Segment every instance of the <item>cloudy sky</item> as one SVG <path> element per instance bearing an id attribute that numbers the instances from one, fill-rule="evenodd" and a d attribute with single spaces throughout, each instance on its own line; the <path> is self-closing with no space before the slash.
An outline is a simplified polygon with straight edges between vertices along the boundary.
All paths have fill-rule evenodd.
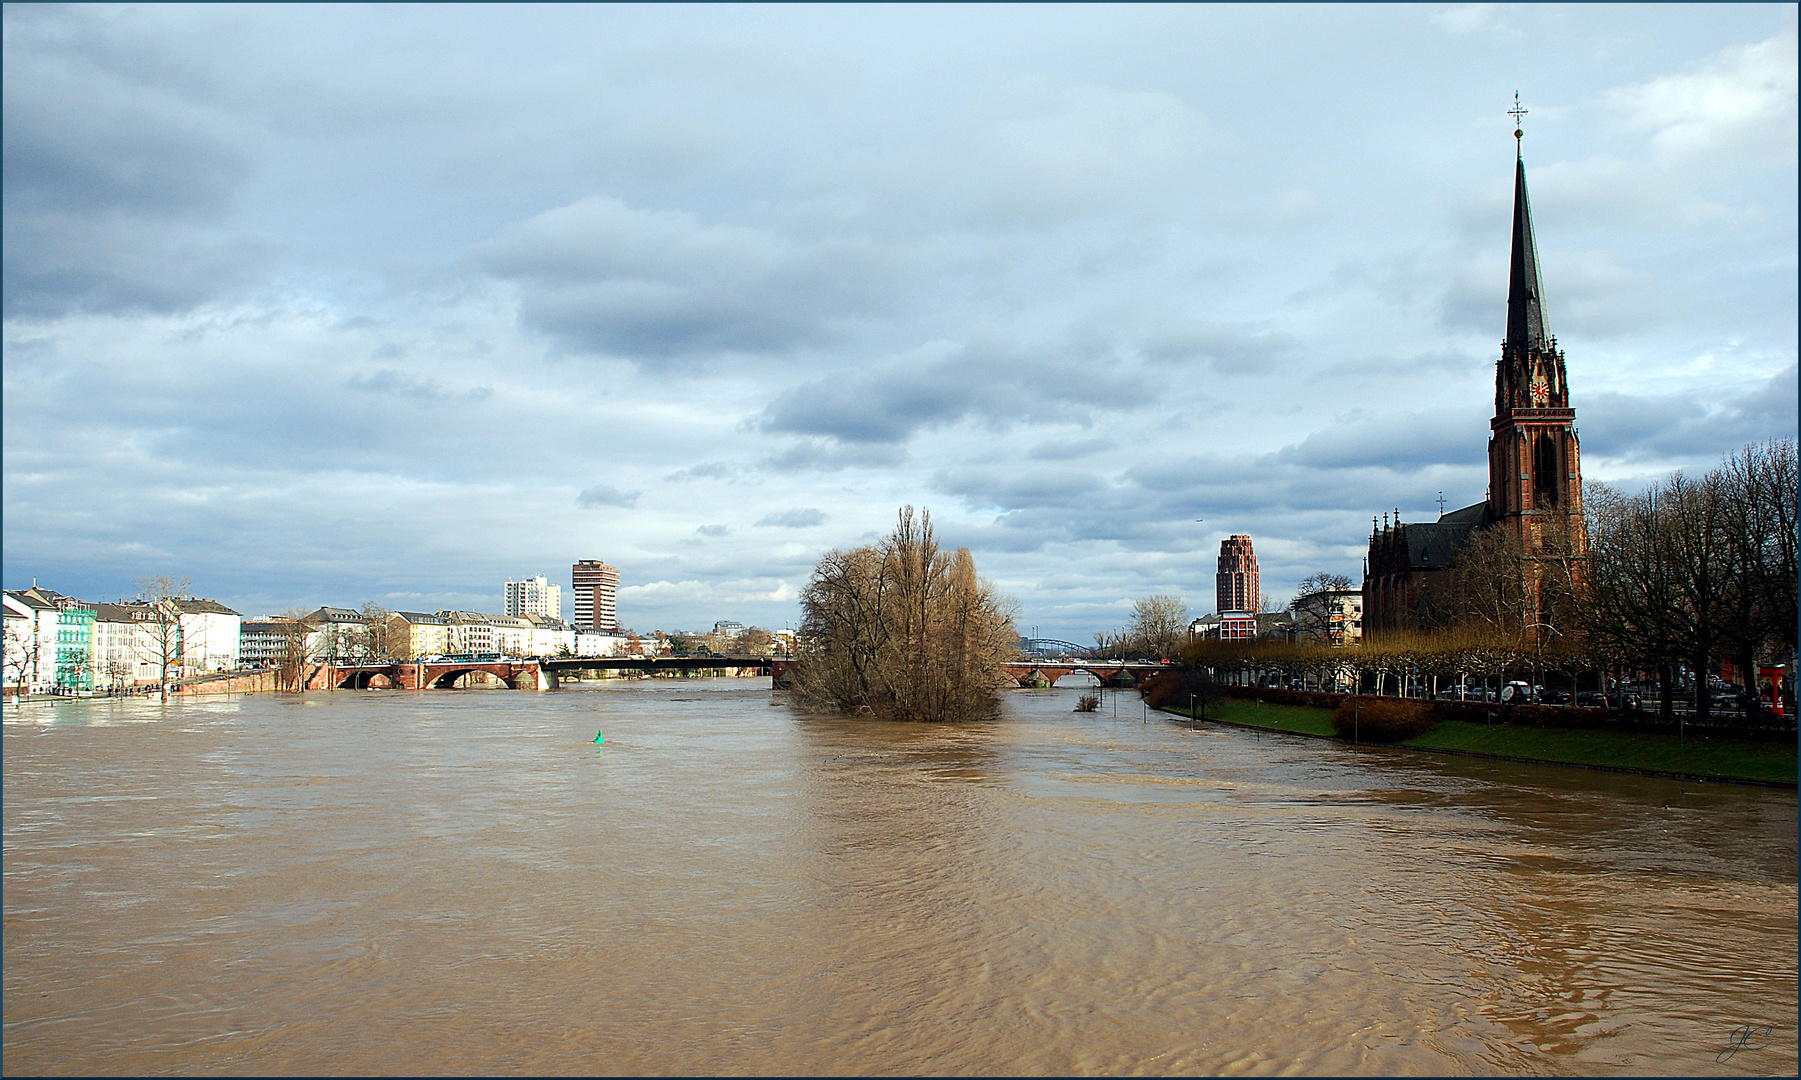
<path id="1" fill-rule="evenodd" d="M 327 604 L 499 610 L 502 581 L 599 557 L 621 568 L 621 620 L 640 629 L 796 621 L 798 591 L 822 551 L 875 538 L 911 502 L 1020 604 L 1022 629 L 1080 641 L 1123 624 L 1133 597 L 1171 591 L 1207 613 L 1220 539 L 1250 533 L 1271 594 L 1320 569 L 1358 575 L 1371 516 L 1397 507 L 1408 521 L 1483 499 L 1494 362 L 1503 329 L 1516 90 L 1527 108 L 1525 147 L 1552 328 L 1566 351 L 1587 476 L 1630 485 L 1796 429 L 1796 8 L 1794 6 L 1036 8 L 4 7 L 4 578 L 101 600 L 130 594 L 137 578 L 169 573 L 250 615 Z"/>

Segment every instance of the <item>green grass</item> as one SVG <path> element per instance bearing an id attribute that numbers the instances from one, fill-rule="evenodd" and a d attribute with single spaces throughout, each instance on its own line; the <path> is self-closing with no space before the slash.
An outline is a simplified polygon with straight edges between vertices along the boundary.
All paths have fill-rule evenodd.
<path id="1" fill-rule="evenodd" d="M 1684 755 L 1677 735 L 1658 732 L 1615 732 L 1578 729 L 1553 729 L 1498 725 L 1494 726 L 1492 750 L 1495 754 L 1577 764 L 1646 769 L 1702 776 L 1726 777 L 1795 783 L 1797 778 L 1797 746 L 1793 740 L 1760 740 L 1722 735 L 1704 736 L 1689 733 Z M 1431 749 L 1452 749 L 1480 753 L 1491 751 L 1484 724 L 1446 720 L 1424 735 L 1401 745 Z"/>
<path id="2" fill-rule="evenodd" d="M 1318 735 L 1332 735 L 1331 710 L 1307 707 L 1270 704 L 1260 705 L 1253 701 L 1224 699 L 1207 705 L 1204 711 L 1206 720 L 1216 720 L 1276 730 Z M 1183 708 L 1165 710 L 1188 716 L 1188 709 Z"/>
<path id="3" fill-rule="evenodd" d="M 1399 745 L 1422 749 L 1447 749 L 1561 763 L 1688 773 L 1694 776 L 1748 779 L 1792 783 L 1797 780 L 1797 746 L 1793 740 L 1761 740 L 1723 735 L 1703 736 L 1691 732 L 1687 737 L 1685 755 L 1675 734 L 1526 727 L 1495 724 L 1491 748 L 1485 724 L 1445 720 L 1423 735 Z M 1207 705 L 1204 718 L 1274 730 L 1332 736 L 1331 710 L 1226 699 Z M 1169 708 L 1164 711 L 1187 716 L 1187 709 Z"/>

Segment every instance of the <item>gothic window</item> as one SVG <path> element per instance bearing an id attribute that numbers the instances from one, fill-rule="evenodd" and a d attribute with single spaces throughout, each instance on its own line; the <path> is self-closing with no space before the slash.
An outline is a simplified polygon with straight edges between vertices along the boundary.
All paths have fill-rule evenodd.
<path id="1" fill-rule="evenodd" d="M 1534 441 L 1533 460 L 1533 478 L 1534 500 L 1538 506 L 1556 506 L 1560 501 L 1559 466 L 1558 448 L 1551 434 L 1545 433 L 1537 436 Z"/>

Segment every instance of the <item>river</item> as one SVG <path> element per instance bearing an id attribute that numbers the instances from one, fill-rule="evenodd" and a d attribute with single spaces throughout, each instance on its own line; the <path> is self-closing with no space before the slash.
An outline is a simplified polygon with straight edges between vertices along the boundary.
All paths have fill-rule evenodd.
<path id="1" fill-rule="evenodd" d="M 1794 1074 L 1797 1060 L 1797 804 L 1794 792 L 1659 780 L 1424 755 L 1145 718 L 1130 695 L 1079 715 L 1073 689 L 1012 692 L 1001 720 L 953 728 L 803 716 L 758 678 L 587 683 L 557 691 L 342 692 L 8 707 L 4 731 L 4 1063 L 6 1073 L 925 1073 Z"/>

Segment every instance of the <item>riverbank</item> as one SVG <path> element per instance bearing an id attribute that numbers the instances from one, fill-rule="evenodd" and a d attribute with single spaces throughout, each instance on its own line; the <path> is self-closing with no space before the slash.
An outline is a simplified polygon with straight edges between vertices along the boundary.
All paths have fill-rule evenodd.
<path id="1" fill-rule="evenodd" d="M 1685 775 L 1691 778 L 1766 784 L 1794 789 L 1797 785 L 1798 754 L 1795 742 L 1692 733 L 1685 737 L 1658 732 L 1614 732 L 1572 728 L 1544 728 L 1445 720 L 1421 736 L 1395 745 L 1408 749 L 1465 756 L 1492 756 L 1505 761 L 1600 769 L 1671 778 Z M 1335 738 L 1328 709 L 1229 699 L 1207 705 L 1204 721 L 1317 738 Z M 1188 709 L 1165 708 L 1164 712 L 1190 719 Z"/>

